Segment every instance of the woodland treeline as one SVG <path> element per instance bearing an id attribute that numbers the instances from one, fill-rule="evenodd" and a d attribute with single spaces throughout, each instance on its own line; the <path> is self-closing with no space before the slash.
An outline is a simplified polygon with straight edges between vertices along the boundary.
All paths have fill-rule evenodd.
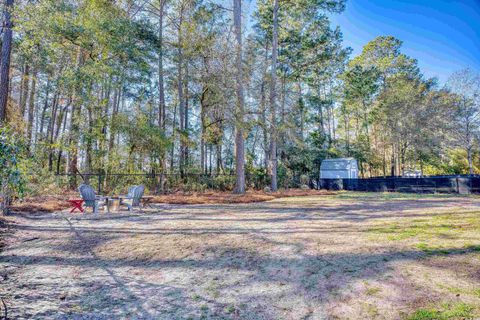
<path id="1" fill-rule="evenodd" d="M 39 177 L 59 173 L 136 173 L 141 172 L 176 173 L 180 175 L 232 173 L 236 177 L 235 192 L 245 192 L 245 174 L 263 176 L 273 191 L 284 185 L 294 176 L 316 174 L 322 159 L 336 157 L 353 157 L 358 159 L 363 177 L 401 175 L 406 170 L 417 169 L 426 174 L 479 173 L 479 117 L 480 81 L 478 73 L 469 69 L 457 71 L 445 85 L 423 75 L 415 59 L 402 53 L 402 40 L 386 35 L 366 43 L 360 56 L 352 56 L 351 50 L 342 44 L 342 32 L 330 22 L 330 16 L 342 13 L 348 3 L 342 0 L 257 0 L 253 11 L 252 3 L 239 0 L 148 0 L 144 1 L 74 0 L 4 0 L 0 76 L 0 116 L 2 124 L 24 140 L 29 165 L 22 169 Z"/>

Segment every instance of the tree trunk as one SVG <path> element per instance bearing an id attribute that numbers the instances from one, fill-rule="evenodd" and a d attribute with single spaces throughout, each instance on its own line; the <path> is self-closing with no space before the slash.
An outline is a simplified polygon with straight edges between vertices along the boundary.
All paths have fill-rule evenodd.
<path id="1" fill-rule="evenodd" d="M 185 103 L 184 94 L 183 71 L 184 62 L 183 59 L 183 48 L 182 50 L 183 42 L 182 30 L 183 18 L 183 7 L 180 15 L 180 19 L 178 31 L 178 49 L 177 84 L 179 107 L 179 126 L 180 136 L 179 134 L 180 142 L 179 169 L 182 178 L 184 174 L 184 165 L 185 143 L 184 139 L 185 119 Z"/>
<path id="2" fill-rule="evenodd" d="M 244 113 L 244 92 L 243 83 L 242 50 L 242 38 L 241 15 L 241 0 L 233 0 L 234 4 L 234 23 L 236 39 L 236 92 L 237 98 L 235 118 L 236 135 L 235 138 L 235 159 L 236 181 L 234 191 L 237 194 L 245 194 L 245 157 L 243 129 Z"/>
<path id="3" fill-rule="evenodd" d="M 286 158 L 286 153 L 285 149 L 286 139 L 285 132 L 286 134 L 286 127 L 285 129 L 286 119 L 286 75 L 283 71 L 280 81 L 280 85 L 281 89 L 280 94 L 280 120 L 279 129 L 277 129 L 277 155 L 280 155 L 280 158 L 283 162 Z"/>
<path id="4" fill-rule="evenodd" d="M 93 168 L 92 167 L 92 157 L 93 133 L 93 127 L 94 123 L 92 106 L 89 104 L 86 106 L 87 112 L 88 134 L 85 145 L 85 172 L 88 173 L 92 173 Z"/>
<path id="5" fill-rule="evenodd" d="M 260 99 L 261 119 L 261 123 L 263 139 L 264 157 L 264 166 L 265 170 L 268 170 L 269 158 L 268 131 L 267 120 L 267 114 L 266 91 L 266 77 L 268 61 L 268 41 L 265 46 L 264 67 L 262 74 L 262 78 L 260 90 Z"/>
<path id="6" fill-rule="evenodd" d="M 58 91 L 54 96 L 53 103 L 52 101 L 51 115 L 47 131 L 47 135 L 49 142 L 49 150 L 48 165 L 49 171 L 53 171 L 53 158 L 54 148 L 53 150 L 54 135 L 55 121 L 57 117 L 57 113 L 59 96 Z"/>
<path id="7" fill-rule="evenodd" d="M 163 58 L 164 54 L 163 33 L 163 21 L 165 8 L 166 4 L 166 0 L 160 0 L 159 12 L 159 16 L 158 24 L 159 22 L 158 34 L 159 44 L 158 55 L 158 84 L 159 98 L 158 105 L 159 103 L 158 123 L 159 127 L 165 130 L 166 112 L 165 100 L 164 79 Z"/>
<path id="8" fill-rule="evenodd" d="M 212 160 L 213 154 L 213 146 L 211 143 L 209 146 L 209 175 L 213 174 L 212 173 L 213 159 Z"/>
<path id="9" fill-rule="evenodd" d="M 222 145 L 221 140 L 216 146 L 216 160 L 217 174 L 223 173 L 224 171 L 222 159 Z"/>
<path id="10" fill-rule="evenodd" d="M 270 141 L 270 165 L 271 187 L 271 191 L 275 192 L 278 188 L 277 181 L 277 139 L 276 116 L 276 79 L 277 59 L 278 37 L 278 31 L 279 27 L 278 16 L 279 7 L 278 0 L 274 0 L 273 15 L 273 23 L 272 58 L 271 67 L 270 90 L 270 94 L 269 98 L 271 118 Z"/>
<path id="11" fill-rule="evenodd" d="M 70 146 L 69 155 L 69 162 L 68 166 L 69 170 L 69 174 L 73 175 L 70 180 L 70 188 L 72 189 L 76 188 L 76 176 L 75 176 L 78 172 L 78 132 L 79 128 L 78 123 L 80 116 L 80 110 L 81 112 L 80 106 L 77 106 L 78 101 L 74 101 L 72 105 L 71 118 L 70 123 L 70 127 L 69 148 Z"/>
<path id="12" fill-rule="evenodd" d="M 392 149 L 391 162 L 391 176 L 395 176 L 396 174 L 396 164 L 395 149 L 395 145 L 392 145 Z"/>
<path id="13" fill-rule="evenodd" d="M 267 171 L 268 170 L 269 164 L 269 152 L 268 135 L 267 114 L 267 109 L 265 99 L 266 101 L 265 92 L 265 83 L 262 79 L 261 89 L 260 87 L 261 93 L 261 99 L 260 103 L 261 107 L 261 111 L 262 133 L 263 137 L 264 159 L 264 167 Z"/>
<path id="14" fill-rule="evenodd" d="M 40 129 L 38 130 L 38 134 L 40 134 L 40 140 L 43 140 L 44 138 L 43 131 L 44 129 L 46 112 L 48 107 L 48 102 L 50 91 L 50 78 L 48 78 L 46 86 L 46 89 L 45 98 L 42 110 L 40 121 Z"/>
<path id="15" fill-rule="evenodd" d="M 7 110 L 9 90 L 9 77 L 11 57 L 12 41 L 12 29 L 11 12 L 13 8 L 14 0 L 5 0 L 4 9 L 3 34 L 0 61 L 0 126 L 6 121 L 7 115 Z"/>
<path id="16" fill-rule="evenodd" d="M 26 105 L 28 97 L 29 85 L 29 74 L 30 68 L 28 64 L 25 64 L 25 65 L 22 77 L 21 84 L 20 101 L 19 103 L 22 117 L 24 116 L 26 108 Z"/>
<path id="17" fill-rule="evenodd" d="M 469 171 L 470 175 L 473 175 L 474 173 L 473 167 L 472 154 L 472 147 L 469 146 L 467 149 L 467 155 L 469 167 Z"/>
<path id="18" fill-rule="evenodd" d="M 166 0 L 160 0 L 159 13 L 159 24 L 158 35 L 159 39 L 158 62 L 158 80 L 159 102 L 158 125 L 162 130 L 165 135 L 166 128 L 166 114 L 165 97 L 164 80 L 163 57 L 164 53 L 163 34 L 163 21 L 166 3 Z M 167 161 L 166 149 L 162 150 L 159 161 L 160 161 L 161 169 L 162 170 L 159 184 L 160 184 L 160 190 L 164 192 L 164 180 L 165 182 L 164 174 L 166 170 L 167 165 L 166 161 Z"/>
<path id="19" fill-rule="evenodd" d="M 72 189 L 76 188 L 76 175 L 78 172 L 78 146 L 80 134 L 79 129 L 80 131 L 81 104 L 80 91 L 80 84 L 78 84 L 73 88 L 72 101 L 72 108 L 70 124 L 69 148 L 69 173 L 73 175 L 70 180 L 70 188 Z M 82 50 L 83 49 L 79 49 L 77 59 L 77 70 L 83 65 L 84 61 L 84 54 Z"/>
<path id="20" fill-rule="evenodd" d="M 36 80 L 37 72 L 35 68 L 34 70 L 31 79 L 31 86 L 29 98 L 28 115 L 28 121 L 27 138 L 29 145 L 29 149 L 32 150 L 33 140 L 32 141 L 33 133 L 34 112 L 35 102 L 36 84 L 37 78 Z"/>
<path id="21" fill-rule="evenodd" d="M 305 108 L 303 100 L 303 96 L 302 87 L 300 83 L 298 83 L 298 92 L 299 96 L 298 103 L 300 115 L 300 120 L 299 137 L 301 142 L 303 143 L 304 141 L 305 113 Z"/>
<path id="22" fill-rule="evenodd" d="M 63 144 L 63 134 L 62 136 L 60 146 L 61 146 L 58 152 L 57 162 L 56 169 L 56 174 L 58 175 L 60 172 L 61 161 L 62 157 L 63 149 L 62 150 Z M 68 113 L 67 110 L 69 108 L 65 107 L 64 110 L 63 112 L 62 110 L 63 115 L 63 119 L 61 119 L 63 123 L 63 127 L 60 123 L 59 127 L 60 126 L 63 128 L 62 131 L 65 131 L 66 127 L 66 122 Z M 57 135 L 58 138 L 58 132 L 56 135 Z"/>
<path id="23" fill-rule="evenodd" d="M 206 107 L 207 109 L 206 100 L 206 96 L 208 91 L 208 87 L 204 87 L 202 91 L 202 93 L 200 97 L 200 124 L 201 128 L 200 147 L 201 169 L 202 174 L 207 172 L 206 149 L 205 139 L 206 135 Z"/>
<path id="24" fill-rule="evenodd" d="M 188 146 L 189 136 L 189 90 L 188 86 L 189 80 L 189 76 L 188 61 L 185 65 L 185 76 L 183 81 L 184 83 L 184 104 L 185 108 L 184 115 L 184 140 L 183 138 L 184 148 L 183 146 L 184 153 L 183 157 L 184 161 L 184 166 L 188 167 L 189 163 L 189 150 Z"/>

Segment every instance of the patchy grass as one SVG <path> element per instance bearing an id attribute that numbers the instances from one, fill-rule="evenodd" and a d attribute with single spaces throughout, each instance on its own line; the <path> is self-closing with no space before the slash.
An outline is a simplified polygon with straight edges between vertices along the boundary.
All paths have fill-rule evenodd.
<path id="1" fill-rule="evenodd" d="M 420 309 L 416 311 L 410 316 L 409 315 L 408 320 L 439 320 L 462 319 L 473 319 L 474 313 L 473 315 L 474 307 L 468 304 L 464 303 L 457 303 L 455 304 L 444 304 L 441 308 L 437 309 Z"/>
<path id="2" fill-rule="evenodd" d="M 387 192 L 361 192 L 339 191 L 336 196 L 337 199 L 354 200 L 372 200 L 376 201 L 399 200 L 413 200 L 434 199 L 461 198 L 470 197 L 475 198 L 479 198 L 479 195 L 469 195 L 447 194 L 427 194 L 409 193 Z"/>
<path id="3" fill-rule="evenodd" d="M 369 287 L 368 289 L 367 287 L 366 293 L 367 295 L 372 296 L 376 295 L 381 292 L 381 288 L 373 287 Z"/>
<path id="4" fill-rule="evenodd" d="M 473 292 L 473 293 L 476 297 L 480 298 L 480 287 L 479 289 L 475 289 Z"/>
<path id="5" fill-rule="evenodd" d="M 473 289 L 470 287 L 465 288 L 461 287 L 453 286 L 448 286 L 441 284 L 437 286 L 440 288 L 458 296 L 459 295 L 467 295 L 475 297 L 480 298 L 480 289 Z"/>
<path id="6" fill-rule="evenodd" d="M 435 210 L 432 212 L 425 212 L 425 218 L 412 220 L 410 217 L 400 218 L 396 221 L 392 221 L 385 223 L 379 223 L 375 227 L 368 229 L 375 239 L 381 238 L 391 241 L 399 241 L 410 244 L 411 246 L 424 252 L 449 253 L 449 248 L 458 249 L 463 248 L 476 251 L 480 243 L 480 238 L 477 231 L 480 230 L 480 211 L 476 210 L 459 210 L 456 208 L 449 212 L 442 212 Z"/>
<path id="7" fill-rule="evenodd" d="M 12 317 L 28 314 L 30 318 L 48 317 L 87 318 L 92 315 L 109 318 L 226 319 L 468 319 L 480 316 L 480 199 L 473 197 L 428 197 L 409 199 L 362 198 L 356 194 L 342 193 L 338 194 L 306 194 L 254 204 L 230 204 L 232 195 L 212 195 L 213 199 L 230 203 L 218 204 L 158 206 L 142 212 L 92 215 L 19 215 L 15 217 L 19 230 L 15 236 L 16 240 L 0 260 L 0 267 L 15 273 L 0 285 L 0 294 L 7 297 Z M 201 195 L 190 195 L 193 200 Z"/>

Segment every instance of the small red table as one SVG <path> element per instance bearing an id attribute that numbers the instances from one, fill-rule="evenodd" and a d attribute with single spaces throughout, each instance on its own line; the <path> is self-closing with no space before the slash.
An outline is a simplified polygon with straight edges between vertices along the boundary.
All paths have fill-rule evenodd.
<path id="1" fill-rule="evenodd" d="M 83 199 L 71 199 L 67 200 L 73 208 L 71 209 L 70 213 L 72 213 L 77 209 L 82 213 L 84 212 L 84 208 L 83 210 L 82 205 L 84 201 Z"/>

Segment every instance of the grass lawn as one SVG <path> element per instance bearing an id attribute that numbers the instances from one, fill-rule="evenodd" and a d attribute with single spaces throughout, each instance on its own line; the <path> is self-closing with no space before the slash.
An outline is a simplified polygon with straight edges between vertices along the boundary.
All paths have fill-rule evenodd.
<path id="1" fill-rule="evenodd" d="M 13 219 L 17 231 L 6 240 L 7 244 L 0 256 L 0 294 L 8 305 L 10 317 L 97 319 L 123 318 L 158 319 L 474 319 L 480 317 L 480 198 L 445 195 L 424 195 L 340 192 L 331 194 L 290 197 L 255 203 L 176 205 L 157 204 L 156 208 L 139 213 L 102 215 L 98 216 L 60 213 L 17 215 Z"/>

